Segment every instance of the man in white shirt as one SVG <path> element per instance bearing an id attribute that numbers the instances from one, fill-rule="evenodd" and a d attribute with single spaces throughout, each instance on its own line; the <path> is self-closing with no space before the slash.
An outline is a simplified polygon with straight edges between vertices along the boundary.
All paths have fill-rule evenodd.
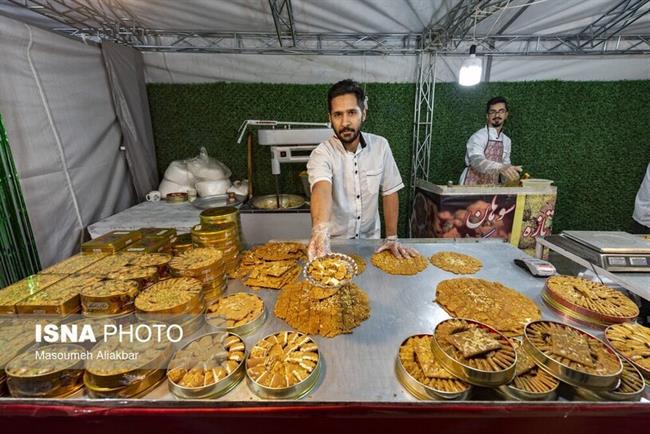
<path id="1" fill-rule="evenodd" d="M 486 125 L 471 136 L 466 145 L 465 168 L 461 175 L 459 185 L 495 185 L 500 183 L 500 176 L 507 182 L 518 180 L 521 166 L 513 166 L 510 161 L 511 147 L 511 140 L 502 131 L 509 114 L 507 100 L 502 97 L 494 97 L 487 102 L 486 109 Z"/>
<path id="2" fill-rule="evenodd" d="M 330 237 L 353 239 L 365 238 L 380 239 L 380 221 L 378 209 L 379 194 L 383 195 L 383 206 L 386 236 L 386 241 L 377 251 L 389 250 L 398 258 L 411 256 L 413 250 L 400 244 L 397 239 L 397 227 L 399 208 L 398 192 L 404 185 L 387 140 L 379 136 L 361 132 L 361 127 L 367 116 L 367 101 L 364 90 L 353 80 L 343 80 L 333 85 L 328 92 L 329 118 L 335 134 L 312 151 L 307 167 L 311 191 L 312 233 L 308 251 L 310 259 L 330 253 L 329 241 Z"/>
<path id="3" fill-rule="evenodd" d="M 648 164 L 644 178 L 638 191 L 635 199 L 635 203 L 633 215 L 632 233 L 646 234 L 650 234 L 650 164 Z"/>

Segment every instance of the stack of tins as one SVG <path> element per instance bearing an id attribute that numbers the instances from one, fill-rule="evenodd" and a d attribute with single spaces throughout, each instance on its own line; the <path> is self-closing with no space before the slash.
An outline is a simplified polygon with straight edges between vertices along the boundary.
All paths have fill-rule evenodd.
<path id="1" fill-rule="evenodd" d="M 192 241 L 195 247 L 210 247 L 220 250 L 223 254 L 223 260 L 225 265 L 226 273 L 231 273 L 237 267 L 238 263 L 240 247 L 238 231 L 235 223 L 229 222 L 224 223 L 214 224 L 207 225 L 203 224 L 196 225 L 192 229 Z"/>
<path id="2" fill-rule="evenodd" d="M 237 229 L 238 241 L 241 251 L 241 247 L 243 243 L 243 238 L 242 229 L 239 210 L 237 208 L 230 206 L 211 208 L 203 211 L 200 215 L 200 221 L 202 225 L 214 225 L 228 223 L 234 223 Z"/>
<path id="3" fill-rule="evenodd" d="M 215 300 L 222 295 L 225 290 L 227 285 L 224 259 L 223 252 L 214 248 L 206 247 L 198 247 L 184 252 L 173 258 L 169 265 L 171 272 L 174 277 L 190 277 L 199 280 L 203 286 L 203 294 L 207 303 Z"/>

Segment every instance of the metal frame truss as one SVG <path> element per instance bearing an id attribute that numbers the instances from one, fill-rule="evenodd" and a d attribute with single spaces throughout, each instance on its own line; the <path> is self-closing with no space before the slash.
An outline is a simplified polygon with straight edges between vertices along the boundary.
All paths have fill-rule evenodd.
<path id="1" fill-rule="evenodd" d="M 412 157 L 411 178 L 409 204 L 413 204 L 416 180 L 420 179 L 429 180 L 430 153 L 433 129 L 433 118 L 434 110 L 437 60 L 438 54 L 424 51 L 418 57 L 418 80 L 416 86 L 416 93 L 414 109 Z M 409 235 L 411 232 L 411 215 L 413 210 L 409 208 Z"/>
<path id="2" fill-rule="evenodd" d="M 161 30 L 147 28 L 117 0 L 8 0 L 12 3 L 55 20 L 63 25 L 50 30 L 73 38 L 94 41 L 111 40 L 144 51 L 213 53 L 335 55 L 417 55 L 423 52 L 436 52 L 444 56 L 465 55 L 471 43 L 479 46 L 478 54 L 485 56 L 610 55 L 650 54 L 650 34 L 620 36 L 621 31 L 650 11 L 650 0 L 620 0 L 604 14 L 580 32 L 568 35 L 503 35 L 504 30 L 519 16 L 532 0 L 527 0 L 511 18 L 492 35 L 473 35 L 472 28 L 478 23 L 503 9 L 508 0 L 465 0 L 454 6 L 444 18 L 428 26 L 423 32 L 401 33 L 302 33 L 295 30 L 291 0 L 268 0 L 277 32 L 198 32 L 179 30 Z"/>
<path id="3" fill-rule="evenodd" d="M 292 9 L 291 0 L 269 0 L 269 4 L 273 18 L 279 44 L 282 48 L 284 46 L 283 39 L 288 36 L 291 40 L 293 48 L 296 46 L 296 35 L 294 27 L 293 13 Z"/>

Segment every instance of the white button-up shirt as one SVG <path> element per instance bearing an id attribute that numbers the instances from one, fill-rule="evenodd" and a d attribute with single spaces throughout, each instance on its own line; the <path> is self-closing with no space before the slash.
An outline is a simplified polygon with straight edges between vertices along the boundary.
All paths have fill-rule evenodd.
<path id="1" fill-rule="evenodd" d="M 635 203 L 633 215 L 634 220 L 635 220 L 642 225 L 650 227 L 650 163 L 647 168 L 646 173 L 640 187 L 635 199 Z"/>
<path id="2" fill-rule="evenodd" d="M 318 181 L 326 181 L 332 183 L 332 210 L 330 220 L 330 233 L 332 237 L 345 238 L 379 238 L 381 233 L 378 206 L 379 192 L 384 196 L 397 192 L 404 187 L 398 168 L 395 162 L 388 142 L 385 138 L 367 133 L 361 133 L 360 143 L 355 153 L 347 151 L 338 138 L 333 136 L 312 151 L 307 167 L 311 189 Z"/>

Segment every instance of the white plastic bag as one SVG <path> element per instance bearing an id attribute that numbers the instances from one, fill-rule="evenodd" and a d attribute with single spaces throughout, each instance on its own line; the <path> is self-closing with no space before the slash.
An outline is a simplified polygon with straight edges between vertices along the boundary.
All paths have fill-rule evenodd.
<path id="1" fill-rule="evenodd" d="M 172 161 L 166 170 L 164 175 L 164 179 L 165 179 L 179 185 L 189 186 L 193 186 L 195 181 L 195 177 L 193 173 L 188 169 L 187 160 L 179 160 L 175 161 Z"/>
<path id="2" fill-rule="evenodd" d="M 209 156 L 205 147 L 201 147 L 199 155 L 192 159 L 187 160 L 187 168 L 193 175 L 195 179 L 195 182 L 204 181 L 215 181 L 229 179 L 232 173 L 230 169 L 222 163 L 214 158 Z"/>
<path id="3" fill-rule="evenodd" d="M 160 191 L 161 197 L 164 198 L 170 193 L 187 192 L 192 187 L 187 185 L 179 184 L 164 178 L 161 182 L 159 186 L 158 191 Z"/>

